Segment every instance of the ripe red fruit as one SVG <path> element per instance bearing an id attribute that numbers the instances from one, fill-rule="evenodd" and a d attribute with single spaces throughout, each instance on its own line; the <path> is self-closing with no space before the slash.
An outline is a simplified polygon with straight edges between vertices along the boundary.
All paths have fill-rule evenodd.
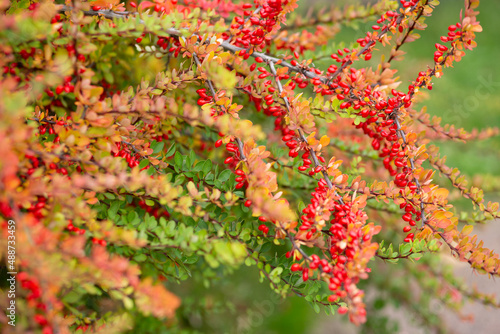
<path id="1" fill-rule="evenodd" d="M 247 200 L 246 202 L 245 200 L 244 206 L 246 207 L 250 207 L 252 203 L 252 201 L 251 200 Z"/>
<path id="2" fill-rule="evenodd" d="M 220 147 L 223 143 L 221 139 L 220 139 L 215 142 L 215 146 L 216 148 Z"/>
<path id="3" fill-rule="evenodd" d="M 338 308 L 337 312 L 340 314 L 344 314 L 348 312 L 348 311 L 347 307 L 342 306 Z"/>

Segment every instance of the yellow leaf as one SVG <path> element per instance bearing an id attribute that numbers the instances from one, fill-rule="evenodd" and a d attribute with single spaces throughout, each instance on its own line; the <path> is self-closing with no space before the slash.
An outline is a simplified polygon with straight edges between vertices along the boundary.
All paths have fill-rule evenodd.
<path id="1" fill-rule="evenodd" d="M 330 138 L 328 136 L 324 135 L 325 136 L 322 136 L 320 140 L 320 144 L 324 147 L 328 145 L 330 142 Z"/>
<path id="2" fill-rule="evenodd" d="M 461 232 L 464 235 L 469 235 L 473 230 L 473 225 L 467 225 L 465 226 L 464 226 Z"/>

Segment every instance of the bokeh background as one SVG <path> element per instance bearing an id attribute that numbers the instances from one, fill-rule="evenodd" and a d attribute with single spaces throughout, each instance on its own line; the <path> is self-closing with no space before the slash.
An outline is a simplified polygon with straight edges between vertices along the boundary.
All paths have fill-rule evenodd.
<path id="1" fill-rule="evenodd" d="M 223 278 L 209 288 L 204 288 L 202 282 L 190 281 L 182 284 L 176 291 L 183 300 L 183 306 L 190 315 L 183 319 L 190 328 L 197 328 L 204 333 L 316 334 L 337 333 L 366 333 L 347 322 L 346 317 L 318 315 L 305 300 L 297 296 L 282 300 L 269 288 L 269 282 L 260 283 L 258 269 L 243 267 L 236 272 Z M 426 101 L 422 102 L 421 106 L 427 105 L 430 114 L 442 117 L 445 122 L 451 122 L 468 130 L 500 125 L 500 18 L 500 0 L 482 0 L 479 9 L 479 19 L 484 30 L 477 37 L 477 47 L 452 68 L 445 69 L 443 78 L 434 80 L 434 88 Z M 436 8 L 432 17 L 426 19 L 428 28 L 420 33 L 423 38 L 404 46 L 405 61 L 392 63 L 396 69 L 405 88 L 417 74 L 433 64 L 434 43 L 439 42 L 439 37 L 446 33 L 449 25 L 458 22 L 463 1 L 443 0 Z M 447 165 L 459 168 L 462 172 L 472 179 L 479 174 L 500 177 L 500 137 L 467 143 L 447 142 L 438 143 L 443 153 L 448 156 Z M 460 317 L 437 304 L 431 306 L 435 312 L 448 327 L 450 333 L 473 333 L 484 334 L 500 332 L 500 311 L 477 303 L 466 304 Z M 427 333 L 417 318 L 396 305 L 390 305 L 390 301 L 378 300 L 374 307 L 384 307 L 385 318 L 378 319 L 381 325 L 373 333 Z M 474 273 L 467 265 L 459 263 L 449 256 L 448 262 L 454 265 L 457 274 L 471 285 L 476 285 L 484 292 L 500 294 L 500 282 Z M 475 229 L 488 247 L 500 252 L 500 222 L 490 222 Z M 337 36 L 335 41 L 354 41 L 365 34 L 375 22 L 366 22 L 354 27 L 345 28 Z M 319 9 L 332 6 L 348 6 L 356 1 L 313 1 L 302 0 L 298 11 L 304 15 L 311 8 Z M 472 208 L 469 200 L 458 200 L 455 205 L 464 210 Z M 500 201 L 498 192 L 487 193 L 487 200 Z M 327 68 L 329 64 L 327 60 L 315 62 L 316 67 Z M 327 45 L 320 53 L 326 54 L 337 49 Z M 476 321 L 470 323 L 472 316 Z M 392 279 L 389 275 L 384 279 Z"/>

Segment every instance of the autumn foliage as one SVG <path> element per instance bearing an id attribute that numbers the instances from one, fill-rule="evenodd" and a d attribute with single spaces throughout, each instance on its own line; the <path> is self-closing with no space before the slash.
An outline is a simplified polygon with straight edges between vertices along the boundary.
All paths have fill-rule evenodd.
<path id="1" fill-rule="evenodd" d="M 18 297 L 17 330 L 50 333 L 126 331 L 138 326 L 135 319 L 160 319 L 156 326 L 180 332 L 184 327 L 179 315 L 182 302 L 174 284 L 196 279 L 208 286 L 243 265 L 258 267 L 262 279 L 281 297 L 304 298 L 317 310 L 345 314 L 358 326 L 368 319 L 364 288 L 389 289 L 378 281 L 388 273 L 377 270 L 385 261 L 415 277 L 420 293 L 431 293 L 456 310 L 467 297 L 494 304 L 492 298 L 463 287 L 443 266 L 441 254 L 450 254 L 480 273 L 498 277 L 500 258 L 472 234 L 473 223 L 500 218 L 499 203 L 485 203 L 483 191 L 470 185 L 457 169 L 448 167 L 432 139 L 465 141 L 498 135 L 498 129 L 470 132 L 443 123 L 415 105 L 431 92 L 434 82 L 476 46 L 475 34 L 483 30 L 476 19 L 479 0 L 469 0 L 439 40 L 427 42 L 436 46 L 431 67 L 416 69 L 413 82 L 399 82 L 392 64 L 403 59 L 405 44 L 414 41 L 439 2 L 435 0 L 381 1 L 373 5 L 332 9 L 306 17 L 295 13 L 297 0 L 223 1 L 162 0 L 120 3 L 116 0 L 80 1 L 1 1 L 0 31 L 0 178 L 1 254 L 7 263 L 8 220 L 15 221 Z M 324 46 L 341 45 L 335 36 L 343 26 L 361 22 L 370 29 L 332 52 L 321 54 Z M 462 214 L 448 202 L 451 189 L 474 203 L 474 215 Z M 411 305 L 422 305 L 425 301 L 393 295 Z M 424 307 L 419 311 L 426 325 L 435 327 Z M 434 181 L 443 177 L 452 181 L 447 184 Z"/>

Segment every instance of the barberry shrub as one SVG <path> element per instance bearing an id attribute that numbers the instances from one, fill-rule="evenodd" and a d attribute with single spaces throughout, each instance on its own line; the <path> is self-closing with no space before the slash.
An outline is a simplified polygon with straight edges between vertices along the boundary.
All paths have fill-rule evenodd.
<path id="1" fill-rule="evenodd" d="M 499 203 L 485 202 L 482 189 L 470 185 L 457 169 L 448 167 L 433 140 L 479 140 L 499 134 L 496 128 L 470 132 L 443 123 L 415 105 L 432 90 L 433 83 L 476 46 L 475 34 L 483 29 L 476 19 L 479 0 L 468 0 L 439 40 L 426 42 L 436 47 L 426 69 L 407 63 L 416 73 L 412 83 L 399 82 L 392 64 L 403 59 L 404 45 L 417 39 L 438 0 L 380 1 L 373 5 L 354 5 L 305 17 L 295 13 L 297 0 L 212 1 L 162 0 L 120 3 L 116 0 L 78 1 L 1 1 L 0 42 L 2 74 L 0 84 L 0 214 L 2 218 L 0 251 L 6 264 L 17 268 L 16 331 L 25 333 L 112 332 L 192 332 L 203 327 L 213 309 L 224 309 L 228 295 L 190 296 L 186 285 L 213 287 L 243 266 L 255 267 L 260 272 L 248 280 L 261 279 L 280 297 L 303 298 L 317 311 L 344 314 L 355 324 L 369 326 L 373 301 L 395 300 L 419 316 L 424 326 L 445 331 L 429 307 L 437 299 L 456 311 L 468 298 L 497 306 L 495 299 L 463 285 L 444 262 L 442 254 L 451 254 L 459 261 L 467 262 L 475 272 L 492 276 L 499 275 L 500 257 L 471 234 L 474 224 L 499 218 Z M 369 29 L 350 42 L 334 38 L 341 28 L 361 24 Z M 471 214 L 455 208 L 449 201 L 450 190 L 473 202 Z M 9 240 L 15 240 L 15 257 L 8 257 Z M 367 303 L 364 290 L 375 294 Z M 406 276 L 395 284 L 390 276 Z"/>

